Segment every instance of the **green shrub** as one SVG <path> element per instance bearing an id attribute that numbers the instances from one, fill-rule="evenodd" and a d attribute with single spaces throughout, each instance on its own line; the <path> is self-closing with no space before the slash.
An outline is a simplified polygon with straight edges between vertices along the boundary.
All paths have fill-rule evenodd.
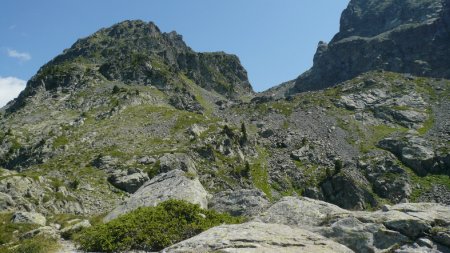
<path id="1" fill-rule="evenodd" d="M 6 250 L 5 253 L 46 253 L 55 252 L 59 247 L 59 246 L 56 240 L 54 239 L 42 236 L 37 236 L 33 238 L 21 240 L 18 245 L 18 246 L 11 249 Z"/>
<path id="2" fill-rule="evenodd" d="M 226 214 L 221 214 L 211 210 L 203 210 L 197 205 L 178 200 L 170 200 L 160 204 L 155 207 L 143 207 L 124 215 L 105 224 L 97 225 L 87 229 L 74 236 L 74 240 L 80 245 L 81 249 L 88 251 L 94 251 L 111 252 L 124 251 L 133 249 L 137 250 L 158 251 L 177 242 L 181 241 L 196 235 L 209 228 L 225 223 L 237 223 L 243 220 L 240 218 L 232 217 Z"/>

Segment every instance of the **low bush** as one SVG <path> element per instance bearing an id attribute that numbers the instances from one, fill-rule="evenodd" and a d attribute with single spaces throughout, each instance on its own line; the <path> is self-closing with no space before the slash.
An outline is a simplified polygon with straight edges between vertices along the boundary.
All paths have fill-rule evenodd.
<path id="1" fill-rule="evenodd" d="M 238 223 L 243 221 L 241 218 L 219 213 L 212 210 L 206 210 L 202 209 L 197 205 L 178 200 L 168 200 L 155 207 L 142 207 L 127 214 L 121 216 L 105 224 L 98 225 L 88 228 L 74 236 L 74 239 L 79 245 L 82 250 L 91 251 L 112 252 L 133 250 L 158 251 L 168 246 L 196 235 L 212 227 L 225 223 Z"/>

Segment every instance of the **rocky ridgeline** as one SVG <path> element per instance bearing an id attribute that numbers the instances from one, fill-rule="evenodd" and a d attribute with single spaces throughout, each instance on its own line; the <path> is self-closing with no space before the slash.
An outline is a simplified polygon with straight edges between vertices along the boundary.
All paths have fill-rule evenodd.
<path id="1" fill-rule="evenodd" d="M 339 33 L 334 36 L 330 43 L 320 42 L 314 58 L 314 63 L 312 68 L 297 78 L 295 82 L 287 92 L 289 94 L 305 91 L 322 89 L 353 78 L 365 72 L 372 70 L 383 70 L 423 76 L 449 78 L 450 74 L 449 70 L 450 62 L 446 56 L 450 54 L 448 44 L 450 44 L 450 6 L 447 0 L 426 0 L 420 1 L 412 0 L 400 1 L 352 0 L 342 14 Z"/>
<path id="2" fill-rule="evenodd" d="M 177 33 L 162 33 L 154 24 L 140 21 L 125 21 L 80 40 L 40 69 L 18 98 L 0 110 L 0 234 L 0 249 L 14 247 L 28 239 L 46 237 L 67 239 L 95 222 L 107 222 L 141 207 L 153 207 L 168 199 L 185 200 L 205 208 L 248 218 L 248 223 L 218 226 L 167 248 L 168 252 L 450 252 L 450 172 L 450 81 L 439 77 L 448 78 L 448 1 L 361 1 L 353 0 L 343 14 L 340 31 L 328 45 L 320 44 L 312 69 L 298 78 L 261 94 L 254 94 L 238 58 L 224 53 L 198 53 L 189 48 Z M 71 241 L 60 241 L 67 251 L 76 251 Z M 5 230 L 20 226 L 5 237 L 1 232 L 2 225 Z M 305 90 L 316 91 L 295 94 Z"/>

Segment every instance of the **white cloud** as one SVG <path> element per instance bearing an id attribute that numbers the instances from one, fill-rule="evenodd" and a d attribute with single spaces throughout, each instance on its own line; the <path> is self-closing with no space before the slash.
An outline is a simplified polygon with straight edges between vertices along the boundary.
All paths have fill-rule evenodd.
<path id="1" fill-rule="evenodd" d="M 0 75 L 0 107 L 2 107 L 8 103 L 11 100 L 17 97 L 20 92 L 25 88 L 26 82 L 25 80 L 22 80 L 15 77 L 1 77 Z"/>
<path id="2" fill-rule="evenodd" d="M 11 49 L 7 49 L 7 53 L 9 57 L 18 59 L 19 60 L 23 62 L 31 60 L 31 55 L 29 53 L 23 52 L 19 52 L 15 50 Z"/>

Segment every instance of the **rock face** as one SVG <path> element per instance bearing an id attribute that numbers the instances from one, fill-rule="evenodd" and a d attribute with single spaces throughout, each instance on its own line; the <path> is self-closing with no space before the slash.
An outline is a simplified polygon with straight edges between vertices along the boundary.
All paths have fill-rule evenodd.
<path id="1" fill-rule="evenodd" d="M 207 193 L 197 178 L 192 179 L 187 177 L 185 172 L 178 170 L 173 170 L 169 172 L 159 175 L 146 183 L 137 191 L 126 200 L 118 206 L 103 219 L 107 221 L 111 220 L 117 217 L 140 207 L 149 206 L 155 206 L 161 202 L 170 199 L 175 199 L 184 200 L 195 204 L 199 204 L 201 208 L 207 208 Z"/>
<path id="2" fill-rule="evenodd" d="M 304 91 L 321 89 L 352 78 L 367 71 L 376 70 L 383 70 L 406 73 L 422 76 L 442 77 L 449 78 L 450 74 L 449 70 L 450 62 L 446 55 L 450 55 L 450 49 L 448 45 L 450 41 L 449 20 L 450 6 L 448 1 L 442 0 L 428 0 L 420 1 L 412 0 L 400 1 L 352 0 L 342 14 L 340 32 L 328 43 L 320 42 L 314 58 L 314 66 L 297 79 L 294 86 L 288 93 L 294 93 Z"/>
<path id="3" fill-rule="evenodd" d="M 274 223 L 295 226 L 318 226 L 322 224 L 336 216 L 342 216 L 350 213 L 348 211 L 340 208 L 332 204 L 325 202 L 307 198 L 285 197 L 273 205 L 267 210 L 258 216 L 259 220 L 269 223 Z"/>
<path id="4" fill-rule="evenodd" d="M 393 206 L 385 206 L 384 210 L 373 212 L 351 212 L 325 202 L 304 198 L 285 197 L 255 219 L 265 222 L 288 225 L 305 229 L 322 235 L 346 246 L 357 252 L 376 252 L 395 251 L 395 247 L 402 246 L 409 247 L 411 241 L 421 245 L 423 240 L 430 240 L 431 244 L 423 249 L 432 250 L 435 245 L 442 244 L 439 248 L 445 252 L 449 251 L 447 239 L 448 235 L 448 230 L 444 228 L 449 225 L 450 207 L 432 203 L 400 204 Z"/>
<path id="5" fill-rule="evenodd" d="M 163 155 L 159 160 L 160 164 L 159 172 L 164 173 L 173 170 L 181 170 L 192 174 L 196 174 L 196 169 L 195 164 L 189 156 L 185 154 L 182 153 L 170 154 L 171 153 Z"/>
<path id="6" fill-rule="evenodd" d="M 263 192 L 256 190 L 251 190 L 243 189 L 236 191 L 227 191 L 221 192 L 213 196 L 213 198 L 208 202 L 209 209 L 213 209 L 219 212 L 228 213 L 234 216 L 243 216 L 252 217 L 258 214 L 269 206 L 269 201 Z"/>
<path id="7" fill-rule="evenodd" d="M 416 136 L 406 136 L 402 139 L 390 138 L 386 138 L 379 143 L 379 146 L 394 153 L 405 164 L 412 168 L 418 174 L 422 176 L 426 175 L 429 173 L 447 173 L 450 166 L 450 154 L 437 154 L 434 149 L 427 140 Z"/>
<path id="8" fill-rule="evenodd" d="M 149 180 L 149 178 L 147 174 L 137 169 L 129 169 L 131 170 L 123 171 L 115 171 L 112 175 L 108 177 L 108 181 L 113 185 L 118 188 L 130 193 L 133 193 L 137 191 L 145 182 Z"/>
<path id="9" fill-rule="evenodd" d="M 194 252 L 198 253 L 209 252 L 284 252 L 288 253 L 313 252 L 354 252 L 344 246 L 329 240 L 321 236 L 299 228 L 292 228 L 288 226 L 276 224 L 267 224 L 255 222 L 250 222 L 238 225 L 224 225 L 212 228 L 190 239 L 181 242 L 163 250 L 163 252 Z"/>

